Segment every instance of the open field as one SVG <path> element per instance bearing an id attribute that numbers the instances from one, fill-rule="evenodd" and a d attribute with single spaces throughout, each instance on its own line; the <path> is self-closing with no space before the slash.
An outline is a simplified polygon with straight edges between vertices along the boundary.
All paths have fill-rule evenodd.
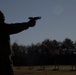
<path id="1" fill-rule="evenodd" d="M 32 70 L 28 70 L 28 67 L 21 67 L 17 68 L 19 67 L 14 67 L 14 71 L 15 75 L 76 75 L 76 71 L 69 71 L 71 70 L 71 66 L 60 66 L 60 69 L 58 70 L 53 70 L 54 68 L 54 66 L 46 66 L 46 68 L 47 69 L 43 70 L 38 66 L 34 67 Z"/>

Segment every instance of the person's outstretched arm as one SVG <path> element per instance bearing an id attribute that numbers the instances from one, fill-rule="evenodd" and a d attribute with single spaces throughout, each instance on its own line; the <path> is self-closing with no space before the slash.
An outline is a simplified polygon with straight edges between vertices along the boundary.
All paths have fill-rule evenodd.
<path id="1" fill-rule="evenodd" d="M 35 20 L 31 20 L 28 22 L 20 23 L 16 23 L 8 24 L 8 28 L 9 34 L 15 34 L 27 29 L 30 27 L 34 27 L 36 23 L 36 21 Z"/>

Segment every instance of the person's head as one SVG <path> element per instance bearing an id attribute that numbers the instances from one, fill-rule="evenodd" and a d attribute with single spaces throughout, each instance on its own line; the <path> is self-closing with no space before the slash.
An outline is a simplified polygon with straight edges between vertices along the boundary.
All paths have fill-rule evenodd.
<path id="1" fill-rule="evenodd" d="M 4 14 L 3 15 L 2 11 L 0 11 L 0 23 L 4 23 L 5 19 Z"/>

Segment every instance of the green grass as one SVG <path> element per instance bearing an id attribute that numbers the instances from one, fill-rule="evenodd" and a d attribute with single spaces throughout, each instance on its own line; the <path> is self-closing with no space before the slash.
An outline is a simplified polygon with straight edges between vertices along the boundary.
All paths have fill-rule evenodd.
<path id="1" fill-rule="evenodd" d="M 53 70 L 54 68 L 54 66 L 46 66 L 46 69 L 44 70 L 41 69 L 40 66 L 34 66 L 32 70 L 27 70 L 30 68 L 28 67 L 14 67 L 14 74 L 17 75 L 76 75 L 76 71 L 69 71 L 73 68 L 70 66 L 60 66 L 59 70 Z"/>

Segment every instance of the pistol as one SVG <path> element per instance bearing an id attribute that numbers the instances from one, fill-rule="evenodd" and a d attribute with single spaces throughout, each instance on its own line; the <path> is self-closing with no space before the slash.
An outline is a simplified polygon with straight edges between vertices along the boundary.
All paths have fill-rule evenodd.
<path id="1" fill-rule="evenodd" d="M 41 17 L 29 17 L 30 20 L 36 20 L 41 19 Z"/>

